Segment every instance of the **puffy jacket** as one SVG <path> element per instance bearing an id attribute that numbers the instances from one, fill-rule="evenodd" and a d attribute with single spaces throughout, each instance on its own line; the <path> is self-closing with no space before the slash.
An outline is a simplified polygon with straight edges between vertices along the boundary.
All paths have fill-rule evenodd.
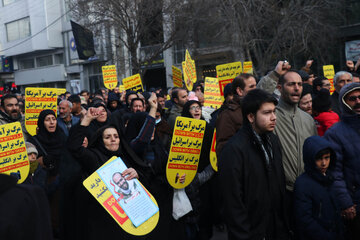
<path id="1" fill-rule="evenodd" d="M 295 183 L 294 192 L 294 205 L 296 225 L 297 234 L 299 239 L 342 239 L 342 221 L 340 215 L 340 211 L 337 207 L 335 200 L 335 193 L 333 187 L 333 172 L 335 168 L 336 160 L 336 154 L 332 149 L 330 143 L 324 139 L 318 136 L 313 136 L 306 139 L 303 146 L 304 162 L 305 173 L 298 177 Z M 315 161 L 315 157 L 318 152 L 329 147 L 331 150 L 331 157 L 330 164 L 325 176 L 316 168 Z"/>
<path id="2" fill-rule="evenodd" d="M 334 175 L 335 179 L 334 185 L 337 197 L 339 200 L 341 209 L 346 209 L 356 204 L 356 208 L 357 212 L 360 211 L 360 114 L 355 114 L 345 102 L 344 97 L 347 93 L 356 89 L 360 89 L 360 83 L 352 83 L 346 85 L 341 89 L 339 97 L 341 114 L 341 121 L 336 124 L 325 133 L 324 137 L 332 143 L 337 156 L 337 162 Z"/>

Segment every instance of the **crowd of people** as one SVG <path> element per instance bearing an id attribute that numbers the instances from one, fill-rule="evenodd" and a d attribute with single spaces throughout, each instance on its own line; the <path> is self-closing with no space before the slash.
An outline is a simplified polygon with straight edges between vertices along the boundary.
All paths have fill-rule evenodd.
<path id="1" fill-rule="evenodd" d="M 23 95 L 6 94 L 1 99 L 0 125 L 20 121 L 23 130 L 31 170 L 23 184 L 17 186 L 12 176 L 0 175 L 0 204 L 4 218 L 15 213 L 5 202 L 14 199 L 13 206 L 19 206 L 29 201 L 18 201 L 29 197 L 29 191 L 36 191 L 40 203 L 27 212 L 23 207 L 18 209 L 29 222 L 19 221 L 17 227 L 12 227 L 11 221 L 0 220 L 0 239 L 23 239 L 33 233 L 35 239 L 108 239 L 112 238 L 129 239 L 212 239 L 214 227 L 221 231 L 226 231 L 229 239 L 360 239 L 360 81 L 357 72 L 358 64 L 348 61 L 346 71 L 336 72 L 333 81 L 335 92 L 330 93 L 330 80 L 322 76 L 315 76 L 311 69 L 311 59 L 301 70 L 294 70 L 287 61 L 279 61 L 274 69 L 257 81 L 252 74 L 242 73 L 224 88 L 224 102 L 218 110 L 204 106 L 204 81 L 198 81 L 191 90 L 175 87 L 167 89 L 154 88 L 141 92 L 100 89 L 94 93 L 84 90 L 77 94 L 64 93 L 58 97 L 58 113 L 48 109 L 41 111 L 38 118 L 36 135 L 30 137 L 24 125 L 25 100 Z M 121 157 L 128 168 L 116 178 L 128 180 L 136 178 L 153 194 L 159 207 L 160 217 L 156 228 L 146 236 L 132 236 L 124 231 L 83 186 L 83 181 L 113 156 Z M 191 211 L 180 214 L 173 209 L 174 190 L 166 180 L 166 168 L 175 122 L 178 116 L 206 120 L 206 125 L 196 177 L 184 190 L 191 204 Z M 215 128 L 218 171 L 214 170 L 210 163 L 210 150 Z M 21 231 L 20 224 L 26 225 L 27 233 Z M 185 176 L 180 176 L 180 182 L 184 181 Z M 41 223 L 41 227 L 35 227 L 36 223 Z M 29 221 L 34 215 L 34 223 Z"/>

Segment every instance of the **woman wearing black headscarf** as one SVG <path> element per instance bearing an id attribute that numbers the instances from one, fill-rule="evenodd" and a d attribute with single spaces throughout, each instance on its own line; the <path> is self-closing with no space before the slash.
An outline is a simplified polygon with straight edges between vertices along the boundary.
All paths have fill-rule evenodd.
<path id="1" fill-rule="evenodd" d="M 109 124 L 110 122 L 109 113 L 103 103 L 97 103 L 93 105 L 90 107 L 96 108 L 98 113 L 98 116 L 92 121 L 91 121 L 89 125 L 86 129 L 86 136 L 89 141 L 91 141 L 91 139 L 95 132 L 99 129 Z"/>
<path id="2" fill-rule="evenodd" d="M 37 124 L 38 128 L 37 135 L 33 136 L 29 141 L 35 145 L 39 153 L 38 158 L 39 162 L 45 166 L 50 176 L 55 176 L 59 173 L 59 169 L 61 154 L 65 146 L 66 137 L 64 133 L 61 128 L 57 126 L 57 122 L 55 113 L 51 110 L 43 110 L 39 115 Z"/>
<path id="3" fill-rule="evenodd" d="M 136 238 L 125 233 L 112 218 L 86 189 L 82 185 L 82 181 L 94 172 L 113 156 L 121 157 L 128 168 L 121 174 L 128 180 L 134 178 L 138 178 L 147 188 L 148 184 L 148 177 L 149 167 L 141 161 L 129 146 L 121 133 L 115 125 L 107 125 L 102 127 L 93 135 L 88 147 L 86 148 L 82 146 L 86 133 L 87 129 L 91 122 L 97 119 L 100 115 L 99 110 L 95 108 L 90 108 L 80 124 L 73 127 L 70 132 L 68 142 L 68 148 L 73 155 L 80 164 L 82 171 L 82 176 L 78 183 L 78 191 L 75 199 L 78 204 L 77 215 L 81 216 L 77 221 L 76 231 L 73 235 L 74 239 L 130 239 Z"/>
<path id="4" fill-rule="evenodd" d="M 167 182 L 166 175 L 166 166 L 168 157 L 168 153 L 163 146 L 157 135 L 155 132 L 155 117 L 157 106 L 157 101 L 156 94 L 153 92 L 148 101 L 150 108 L 149 113 L 145 112 L 140 112 L 133 114 L 128 123 L 126 131 L 126 137 L 129 144 L 139 157 L 143 160 L 146 165 L 150 166 L 152 171 L 151 182 L 149 189 L 154 196 L 158 203 L 160 211 L 160 218 L 157 226 L 153 232 L 149 234 L 148 239 L 169 239 L 173 237 L 174 233 L 172 229 L 174 221 L 172 217 L 172 202 L 173 190 Z"/>
<path id="5" fill-rule="evenodd" d="M 212 235 L 212 221 L 213 217 L 212 214 L 217 205 L 214 204 L 212 209 L 211 185 L 215 182 L 210 179 L 213 176 L 214 172 L 210 164 L 210 152 L 213 132 L 213 128 L 208 124 L 206 123 L 205 133 L 204 134 L 197 174 L 191 184 L 185 188 L 186 193 L 191 201 L 193 211 L 184 216 L 180 220 L 185 222 L 189 233 L 190 231 L 195 239 L 210 239 Z M 195 100 L 190 100 L 183 106 L 182 117 L 185 117 L 204 120 L 202 114 L 202 110 L 200 102 Z M 197 225 L 199 231 L 195 230 Z"/>
<path id="6" fill-rule="evenodd" d="M 64 225 L 60 229 L 59 220 L 71 213 L 69 206 L 66 201 L 65 192 L 65 187 L 71 177 L 74 176 L 79 169 L 77 163 L 72 161 L 72 157 L 66 149 L 65 145 L 66 141 L 66 136 L 60 127 L 58 127 L 56 117 L 54 111 L 50 110 L 44 110 L 39 114 L 38 121 L 38 130 L 37 134 L 28 140 L 35 145 L 38 152 L 38 160 L 41 166 L 43 166 L 46 170 L 46 178 L 44 184 L 47 195 L 50 203 L 53 227 L 55 232 L 62 230 Z M 60 215 L 64 217 L 59 217 Z M 65 222 L 60 223 L 64 224 Z"/>

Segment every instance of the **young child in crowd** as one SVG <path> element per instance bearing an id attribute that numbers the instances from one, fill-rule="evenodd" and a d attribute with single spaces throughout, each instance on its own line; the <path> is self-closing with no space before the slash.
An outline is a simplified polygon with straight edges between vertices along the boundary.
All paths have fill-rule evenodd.
<path id="1" fill-rule="evenodd" d="M 294 193 L 294 205 L 297 235 L 299 240 L 322 239 L 343 239 L 343 225 L 340 213 L 336 203 L 336 199 L 334 195 L 333 186 L 334 179 L 332 173 L 336 164 L 336 155 L 332 148 L 330 143 L 323 138 L 317 136 L 313 136 L 306 139 L 303 146 L 303 154 L 305 172 L 296 179 Z"/>

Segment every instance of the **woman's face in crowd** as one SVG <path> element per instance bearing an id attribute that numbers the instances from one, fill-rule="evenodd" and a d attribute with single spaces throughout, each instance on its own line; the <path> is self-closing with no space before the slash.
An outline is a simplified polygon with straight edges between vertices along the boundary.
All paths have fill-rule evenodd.
<path id="1" fill-rule="evenodd" d="M 97 121 L 100 122 L 105 122 L 107 119 L 107 112 L 105 108 L 101 106 L 97 108 L 99 112 L 99 116 L 97 117 Z"/>
<path id="2" fill-rule="evenodd" d="M 45 129 L 49 132 L 52 133 L 56 131 L 56 127 L 57 121 L 55 116 L 51 114 L 50 114 L 46 116 L 44 122 Z"/>
<path id="3" fill-rule="evenodd" d="M 191 114 L 194 119 L 199 119 L 201 118 L 202 110 L 200 106 L 196 103 L 195 103 L 191 105 L 189 109 L 190 114 Z"/>
<path id="4" fill-rule="evenodd" d="M 117 130 L 114 128 L 108 128 L 104 130 L 103 135 L 103 142 L 106 149 L 112 151 L 116 151 L 119 149 L 120 139 Z"/>

